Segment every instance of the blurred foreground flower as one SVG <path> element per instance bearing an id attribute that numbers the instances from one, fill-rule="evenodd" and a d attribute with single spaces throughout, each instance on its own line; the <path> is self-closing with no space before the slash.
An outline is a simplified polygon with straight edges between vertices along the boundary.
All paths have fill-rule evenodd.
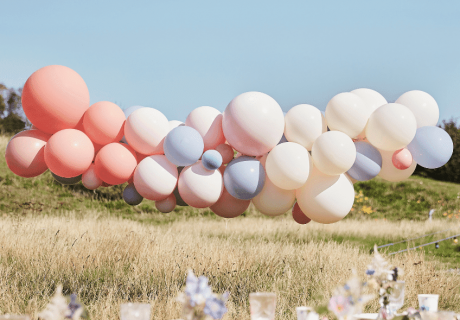
<path id="1" fill-rule="evenodd" d="M 84 309 L 81 304 L 77 303 L 77 298 L 75 294 L 70 295 L 70 304 L 67 298 L 62 295 L 62 285 L 59 285 L 56 290 L 55 295 L 51 298 L 51 302 L 47 305 L 43 311 L 38 314 L 39 319 L 46 320 L 61 320 L 68 319 L 77 320 L 81 318 L 81 317 L 85 318 L 83 315 Z"/>

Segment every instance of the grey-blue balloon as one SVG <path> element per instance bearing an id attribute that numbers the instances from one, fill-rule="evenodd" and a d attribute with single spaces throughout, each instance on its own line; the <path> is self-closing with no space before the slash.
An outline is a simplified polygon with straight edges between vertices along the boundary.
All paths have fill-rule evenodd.
<path id="1" fill-rule="evenodd" d="M 261 192 L 265 182 L 265 171 L 261 163 L 257 160 L 248 156 L 242 156 L 233 160 L 228 164 L 224 173 L 224 183 L 225 187 L 230 194 L 237 199 L 246 200 L 252 199 Z"/>
<path id="2" fill-rule="evenodd" d="M 285 136 L 284 133 L 283 135 L 278 144 L 279 144 L 283 143 L 288 142 L 288 141 Z"/>
<path id="3" fill-rule="evenodd" d="M 414 161 L 424 168 L 433 169 L 441 167 L 449 161 L 453 152 L 453 142 L 449 134 L 441 128 L 434 126 L 425 126 L 417 129 L 416 134 L 414 138 L 406 148 L 411 152 Z"/>
<path id="4" fill-rule="evenodd" d="M 77 176 L 75 177 L 67 178 L 61 177 L 51 172 L 52 175 L 56 181 L 64 185 L 70 185 L 77 184 L 82 179 L 82 175 Z"/>
<path id="5" fill-rule="evenodd" d="M 140 204 L 143 200 L 144 199 L 137 191 L 134 185 L 135 184 L 128 184 L 123 191 L 123 198 L 126 203 L 133 206 Z"/>
<path id="6" fill-rule="evenodd" d="M 207 150 L 202 156 L 202 163 L 204 167 L 208 170 L 215 170 L 219 168 L 222 164 L 223 161 L 222 156 L 218 151 L 214 150 Z"/>
<path id="7" fill-rule="evenodd" d="M 138 109 L 143 108 L 143 106 L 132 106 L 125 109 L 122 111 L 124 112 L 126 119 L 127 119 L 131 113 L 132 113 Z M 124 135 L 121 140 L 121 142 L 128 144 L 128 141 L 127 143 L 126 139 Z"/>
<path id="8" fill-rule="evenodd" d="M 361 181 L 367 181 L 377 176 L 381 170 L 382 164 L 382 157 L 379 151 L 375 147 L 368 143 L 363 141 L 355 142 L 355 147 L 357 152 L 355 161 L 352 167 L 347 172 L 350 177 L 356 180 Z"/>
<path id="9" fill-rule="evenodd" d="M 203 153 L 204 147 L 203 139 L 198 131 L 188 126 L 178 126 L 169 132 L 166 136 L 164 142 L 164 152 L 168 160 L 177 166 L 188 166 L 193 164 L 199 160 Z"/>

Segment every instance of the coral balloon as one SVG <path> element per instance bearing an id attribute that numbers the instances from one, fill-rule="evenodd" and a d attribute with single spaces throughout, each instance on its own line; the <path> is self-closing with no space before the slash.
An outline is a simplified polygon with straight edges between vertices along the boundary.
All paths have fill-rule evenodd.
<path id="1" fill-rule="evenodd" d="M 38 130 L 26 130 L 15 135 L 9 142 L 6 149 L 5 156 L 6 162 L 10 170 L 15 174 L 22 177 L 28 178 L 37 176 L 45 172 L 48 168 L 45 162 L 44 155 L 45 144 L 49 140 L 50 135 Z"/>
<path id="2" fill-rule="evenodd" d="M 417 164 L 414 160 L 408 169 L 403 170 L 397 169 L 394 165 L 392 159 L 393 159 L 394 151 L 389 151 L 379 150 L 382 156 L 382 167 L 379 176 L 385 180 L 393 182 L 397 182 L 402 181 L 410 177 L 416 169 Z"/>
<path id="3" fill-rule="evenodd" d="M 244 200 L 238 199 L 234 197 L 224 188 L 222 194 L 217 202 L 210 207 L 211 211 L 217 215 L 224 218 L 234 218 L 240 215 L 245 212 L 248 208 L 250 204 L 251 200 Z"/>
<path id="4" fill-rule="evenodd" d="M 437 103 L 433 97 L 427 93 L 419 90 L 414 90 L 405 93 L 399 97 L 396 101 L 396 103 L 403 105 L 410 109 L 413 113 L 416 119 L 417 125 L 417 129 L 425 126 L 436 126 L 439 119 L 439 108 Z"/>
<path id="5" fill-rule="evenodd" d="M 216 147 L 216 151 L 218 151 L 221 155 L 223 164 L 227 164 L 233 159 L 234 155 L 234 151 L 230 145 L 226 144 L 221 144 Z"/>
<path id="6" fill-rule="evenodd" d="M 163 213 L 167 213 L 171 212 L 175 209 L 176 205 L 176 199 L 174 195 L 172 194 L 166 198 L 162 200 L 158 201 L 155 202 L 155 207 L 156 205 L 157 210 Z"/>
<path id="7" fill-rule="evenodd" d="M 143 200 L 143 198 L 137 191 L 134 185 L 135 184 L 128 184 L 123 191 L 123 198 L 126 203 L 133 206 L 140 204 Z"/>
<path id="8" fill-rule="evenodd" d="M 89 91 L 84 81 L 78 73 L 68 67 L 56 65 L 50 65 L 42 68 L 36 71 L 29 77 L 24 86 L 22 93 L 22 106 L 25 114 L 29 121 L 39 129 L 44 132 L 52 134 L 64 129 L 76 128 L 86 110 L 89 108 L 90 102 Z"/>
<path id="9" fill-rule="evenodd" d="M 82 175 L 80 175 L 75 177 L 67 178 L 61 177 L 51 172 L 52 175 L 55 180 L 60 183 L 64 185 L 72 185 L 76 184 L 82 180 Z"/>
<path id="10" fill-rule="evenodd" d="M 298 223 L 299 224 L 303 224 L 303 225 L 307 224 L 312 220 L 306 216 L 302 211 L 299 206 L 296 202 L 292 210 L 292 214 L 294 221 Z"/>
<path id="11" fill-rule="evenodd" d="M 103 182 L 96 174 L 94 166 L 94 164 L 92 164 L 89 168 L 82 176 L 82 183 L 84 187 L 90 190 L 94 190 L 101 186 Z"/>
<path id="12" fill-rule="evenodd" d="M 84 131 L 93 142 L 100 145 L 105 145 L 114 142 L 119 142 L 123 136 L 123 129 L 126 118 L 122 109 L 117 105 L 111 102 L 105 101 L 100 101 L 90 106 L 90 107 L 85 113 L 83 117 L 83 125 Z"/>
<path id="13" fill-rule="evenodd" d="M 94 157 L 94 148 L 93 144 L 86 134 L 76 129 L 64 129 L 51 136 L 46 145 L 44 155 L 45 161 L 50 171 L 63 178 L 71 178 L 83 174 L 90 166 Z"/>
<path id="14" fill-rule="evenodd" d="M 116 142 L 105 145 L 100 151 L 99 151 L 94 162 L 96 175 L 105 182 L 114 185 L 121 184 L 128 181 L 131 176 L 132 176 L 137 165 L 137 160 L 135 151 L 129 146 L 125 144 Z"/>
<path id="15" fill-rule="evenodd" d="M 137 152 L 147 155 L 162 154 L 163 152 L 163 141 L 169 131 L 169 123 L 166 117 L 158 110 L 151 108 L 140 108 L 131 113 L 127 119 L 124 128 L 125 138 L 130 146 Z"/>
<path id="16" fill-rule="evenodd" d="M 409 168 L 412 164 L 413 163 L 413 159 L 412 155 L 408 149 L 404 148 L 399 150 L 395 151 L 392 157 L 392 162 L 395 167 L 400 170 L 405 170 Z"/>
<path id="17" fill-rule="evenodd" d="M 211 149 L 215 149 L 218 145 L 223 144 L 226 140 L 223 133 L 222 126 L 222 121 L 223 117 L 221 112 L 214 108 L 207 106 L 203 106 L 193 110 L 188 116 L 185 121 L 185 125 L 193 128 L 199 132 L 203 139 L 204 143 L 204 151 Z"/>
<path id="18" fill-rule="evenodd" d="M 224 134 L 229 144 L 236 150 L 248 156 L 258 156 L 268 152 L 278 144 L 282 137 L 284 130 L 284 116 L 281 108 L 275 100 L 266 94 L 258 92 L 246 92 L 234 98 L 225 109 L 222 122 Z"/>
<path id="19" fill-rule="evenodd" d="M 177 184 L 178 174 L 177 167 L 172 163 L 163 155 L 154 155 L 147 157 L 138 164 L 134 172 L 134 185 L 136 189 L 144 198 L 155 201 L 163 200 L 169 196 L 174 190 Z"/>
<path id="20" fill-rule="evenodd" d="M 252 199 L 254 206 L 262 213 L 268 216 L 278 216 L 283 214 L 293 207 L 295 202 L 296 196 L 295 190 L 288 190 L 282 189 L 278 187 L 266 176 L 263 189 L 259 194 Z"/>
<path id="21" fill-rule="evenodd" d="M 240 156 L 229 163 L 226 168 L 224 174 L 224 181 L 225 187 L 230 194 L 238 199 L 247 200 L 251 199 L 261 192 L 265 182 L 265 170 L 259 161 L 251 157 L 245 156 Z"/>

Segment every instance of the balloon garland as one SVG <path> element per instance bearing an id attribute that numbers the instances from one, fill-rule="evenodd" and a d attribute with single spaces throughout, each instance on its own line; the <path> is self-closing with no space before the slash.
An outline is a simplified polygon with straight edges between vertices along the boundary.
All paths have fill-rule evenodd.
<path id="1" fill-rule="evenodd" d="M 453 152 L 453 143 L 449 135 L 436 125 L 439 119 L 439 110 L 436 101 L 427 93 L 415 90 L 404 94 L 394 103 L 388 103 L 382 95 L 372 89 L 360 89 L 338 94 L 329 101 L 324 114 L 313 106 L 305 104 L 297 105 L 284 114 L 278 103 L 268 95 L 258 92 L 249 92 L 238 95 L 228 105 L 223 113 L 212 107 L 199 107 L 191 112 L 184 123 L 175 120 L 169 121 L 159 110 L 137 106 L 123 110 L 114 103 L 103 101 L 90 105 L 89 92 L 84 80 L 73 70 L 63 66 L 53 65 L 39 69 L 29 77 L 24 87 L 22 97 L 23 110 L 33 127 L 14 136 L 8 144 L 5 155 L 8 167 L 16 175 L 27 178 L 37 176 L 49 169 L 56 180 L 63 184 L 82 183 L 88 190 L 129 182 L 123 193 L 124 200 L 131 205 L 138 205 L 144 198 L 155 201 L 159 212 L 171 212 L 178 205 L 207 208 L 223 218 L 237 217 L 247 209 L 251 201 L 258 210 L 269 216 L 278 216 L 292 209 L 294 220 L 302 225 L 312 221 L 323 223 L 334 223 L 346 216 L 352 207 L 354 200 L 354 182 L 370 180 L 378 175 L 387 181 L 401 181 L 411 176 L 417 164 L 427 168 L 437 168 L 447 163 Z"/>

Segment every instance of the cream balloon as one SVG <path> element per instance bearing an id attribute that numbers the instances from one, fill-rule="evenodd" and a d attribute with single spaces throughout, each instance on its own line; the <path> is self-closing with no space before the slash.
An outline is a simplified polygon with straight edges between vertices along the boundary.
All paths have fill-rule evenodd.
<path id="1" fill-rule="evenodd" d="M 203 138 L 204 144 L 204 151 L 211 149 L 215 149 L 219 145 L 225 143 L 226 140 L 223 133 L 222 126 L 222 120 L 223 116 L 221 112 L 214 108 L 207 106 L 203 106 L 193 110 L 186 118 L 185 125 L 193 128 L 198 131 Z"/>
<path id="2" fill-rule="evenodd" d="M 252 199 L 254 206 L 262 213 L 268 216 L 278 216 L 283 214 L 292 208 L 295 202 L 296 196 L 296 190 L 288 190 L 282 189 L 278 187 L 267 177 L 266 177 L 264 186 L 261 192 L 257 196 Z"/>
<path id="3" fill-rule="evenodd" d="M 381 170 L 378 175 L 383 179 L 392 182 L 397 182 L 402 181 L 410 177 L 416 169 L 417 164 L 414 160 L 408 169 L 401 170 L 395 167 L 393 163 L 393 157 L 394 151 L 389 151 L 379 150 L 382 157 L 382 165 Z"/>
<path id="4" fill-rule="evenodd" d="M 133 179 L 134 185 L 138 193 L 143 197 L 150 200 L 157 201 L 167 198 L 174 190 L 176 186 L 178 178 L 178 171 L 176 166 L 172 163 L 163 155 L 153 155 L 145 158 L 138 164 L 134 172 L 134 177 Z"/>
<path id="5" fill-rule="evenodd" d="M 184 125 L 184 123 L 180 121 L 176 120 L 170 120 L 169 123 L 169 131 L 170 131 L 175 128 L 179 126 Z"/>
<path id="6" fill-rule="evenodd" d="M 163 213 L 167 213 L 171 212 L 175 209 L 176 205 L 176 199 L 173 193 L 166 198 L 155 202 L 155 206 L 157 210 Z"/>
<path id="7" fill-rule="evenodd" d="M 209 170 L 205 169 L 200 160 L 194 164 L 183 169 L 179 177 L 178 188 L 181 198 L 189 205 L 196 208 L 203 208 L 210 207 L 218 201 L 223 191 L 223 179 L 220 170 Z"/>
<path id="8" fill-rule="evenodd" d="M 437 103 L 433 97 L 427 93 L 419 90 L 414 90 L 405 93 L 399 97 L 396 101 L 396 103 L 401 104 L 409 108 L 413 113 L 416 119 L 417 123 L 417 128 L 425 126 L 436 126 L 439 119 L 439 108 Z"/>
<path id="9" fill-rule="evenodd" d="M 162 154 L 163 152 L 163 140 L 170 130 L 170 126 L 166 117 L 158 110 L 151 108 L 140 108 L 131 113 L 126 121 L 124 129 L 125 138 L 130 146 L 133 147 L 136 152 L 147 155 Z"/>
<path id="10" fill-rule="evenodd" d="M 320 110 L 313 106 L 306 104 L 300 104 L 290 109 L 285 116 L 285 126 L 284 135 L 288 141 L 298 143 L 310 151 L 315 140 L 323 133 L 327 131 L 326 120 Z"/>
<path id="11" fill-rule="evenodd" d="M 362 98 L 370 112 L 371 113 L 381 106 L 388 103 L 386 99 L 378 92 L 374 90 L 365 88 L 359 88 L 361 89 L 356 89 L 350 92 L 357 95 Z M 357 137 L 358 140 L 364 140 L 365 138 L 365 129 L 363 129 L 363 130 Z"/>
<path id="12" fill-rule="evenodd" d="M 333 176 L 324 174 L 314 168 L 312 173 L 306 184 L 300 188 L 296 190 L 297 203 L 304 214 L 312 220 L 319 223 L 328 224 L 337 222 L 344 218 L 350 211 L 353 205 L 355 196 L 353 183 L 343 174 Z"/>
<path id="13" fill-rule="evenodd" d="M 364 100 L 359 96 L 353 93 L 348 92 L 344 92 L 338 94 L 331 99 L 327 105 L 325 112 L 327 124 L 330 130 L 335 130 L 343 132 L 351 138 L 357 137 L 364 129 L 371 113 L 370 109 L 366 107 Z"/>
<path id="14" fill-rule="evenodd" d="M 337 131 L 330 131 L 324 133 L 317 139 L 313 145 L 311 154 L 314 164 L 322 173 L 330 175 L 338 175 L 346 172 L 352 167 L 356 159 L 356 148 L 351 138 L 343 132 Z"/>
<path id="15" fill-rule="evenodd" d="M 274 147 L 267 157 L 265 167 L 268 178 L 279 188 L 286 190 L 294 190 L 304 185 L 308 178 L 311 166 L 310 155 L 306 148 L 297 143 L 291 142 L 285 142 Z"/>
<path id="16" fill-rule="evenodd" d="M 98 188 L 102 185 L 103 182 L 97 175 L 96 176 L 94 162 L 84 174 L 83 172 L 82 179 L 82 183 L 84 187 L 90 190 L 94 190 Z"/>
<path id="17" fill-rule="evenodd" d="M 366 136 L 368 141 L 375 147 L 382 150 L 393 151 L 404 148 L 406 146 L 411 142 L 415 135 L 417 128 L 417 124 L 416 119 L 411 110 L 403 105 L 395 103 L 389 103 L 377 108 L 370 116 L 366 129 Z"/>
<path id="18" fill-rule="evenodd" d="M 276 146 L 282 138 L 285 125 L 283 111 L 277 102 L 271 97 L 263 93 L 257 92 L 248 92 L 235 97 L 226 108 L 222 118 L 223 132 L 229 144 L 236 150 L 248 156 L 259 156 L 268 152 Z"/>

